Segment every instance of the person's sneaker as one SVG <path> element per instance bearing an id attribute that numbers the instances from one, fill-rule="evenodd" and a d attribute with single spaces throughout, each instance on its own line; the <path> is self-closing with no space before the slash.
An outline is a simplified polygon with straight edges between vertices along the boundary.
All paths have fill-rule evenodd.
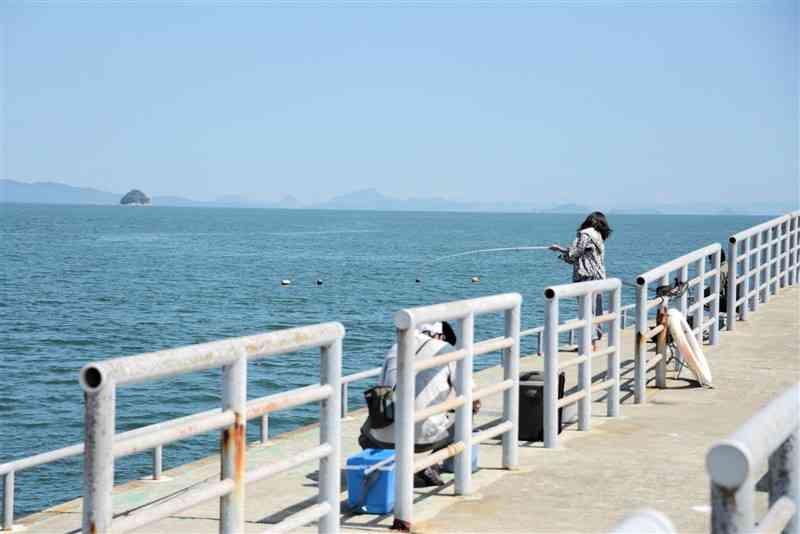
<path id="1" fill-rule="evenodd" d="M 437 486 L 441 486 L 445 484 L 441 478 L 438 471 L 430 466 L 424 470 L 414 475 L 414 488 L 421 488 Z"/>

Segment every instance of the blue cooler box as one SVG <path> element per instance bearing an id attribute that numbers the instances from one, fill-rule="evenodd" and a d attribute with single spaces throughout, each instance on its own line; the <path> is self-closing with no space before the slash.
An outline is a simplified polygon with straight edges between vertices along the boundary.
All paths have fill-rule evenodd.
<path id="1" fill-rule="evenodd" d="M 366 449 L 360 453 L 349 457 L 345 466 L 348 494 L 347 506 L 352 510 L 364 513 L 377 514 L 387 514 L 393 511 L 395 500 L 395 463 L 393 459 L 395 455 L 395 451 L 391 449 Z M 368 467 L 384 462 L 365 476 L 365 471 Z"/>
<path id="2" fill-rule="evenodd" d="M 478 468 L 479 444 L 472 446 L 471 469 L 472 473 L 477 472 Z M 453 457 L 445 459 L 442 465 L 442 471 L 449 473 L 455 473 L 455 458 Z"/>

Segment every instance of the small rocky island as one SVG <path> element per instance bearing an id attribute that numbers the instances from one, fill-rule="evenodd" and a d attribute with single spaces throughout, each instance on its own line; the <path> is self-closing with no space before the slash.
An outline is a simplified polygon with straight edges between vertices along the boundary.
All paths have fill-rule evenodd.
<path id="1" fill-rule="evenodd" d="M 146 194 L 141 191 L 137 189 L 133 189 L 123 196 L 119 203 L 122 205 L 140 205 L 145 206 L 151 204 L 151 200 Z"/>

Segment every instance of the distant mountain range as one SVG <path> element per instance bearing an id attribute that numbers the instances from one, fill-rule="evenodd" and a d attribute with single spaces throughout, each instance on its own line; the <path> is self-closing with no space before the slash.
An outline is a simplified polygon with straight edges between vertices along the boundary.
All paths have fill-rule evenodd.
<path id="1" fill-rule="evenodd" d="M 0 179 L 0 203 L 61 204 L 84 205 L 118 205 L 124 194 L 120 193 L 112 193 L 91 188 L 78 187 L 56 182 L 40 182 L 28 183 L 5 179 Z M 201 201 L 175 196 L 155 196 L 150 199 L 153 206 L 188 207 L 282 208 L 287 209 L 302 207 L 297 199 L 289 195 L 277 202 L 264 202 L 250 200 L 243 195 L 219 197 L 213 201 Z"/>
<path id="2" fill-rule="evenodd" d="M 779 214 L 798 209 L 796 202 L 774 203 L 756 203 L 745 206 L 722 206 L 711 203 L 698 204 L 645 206 L 634 208 L 593 207 L 574 203 L 561 204 L 550 206 L 521 202 L 460 202 L 437 197 L 404 199 L 386 196 L 373 187 L 337 196 L 323 203 L 304 205 L 293 196 L 287 195 L 277 202 L 258 200 L 255 196 L 241 195 L 231 195 L 220 197 L 213 201 L 201 201 L 175 196 L 152 196 L 152 206 L 299 209 L 415 211 L 504 212 L 586 214 L 598 208 L 610 214 L 721 214 L 764 215 Z M 118 205 L 123 194 L 107 192 L 91 188 L 77 187 L 55 182 L 40 182 L 28 183 L 0 178 L 0 203 Z"/>

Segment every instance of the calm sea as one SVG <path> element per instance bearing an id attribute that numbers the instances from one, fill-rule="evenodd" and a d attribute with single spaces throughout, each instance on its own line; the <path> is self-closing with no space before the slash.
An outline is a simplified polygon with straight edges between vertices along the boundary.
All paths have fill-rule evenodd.
<path id="1" fill-rule="evenodd" d="M 344 346 L 344 373 L 376 367 L 393 341 L 392 313 L 404 307 L 512 291 L 523 294 L 523 328 L 541 324 L 543 287 L 569 280 L 571 271 L 548 251 L 516 252 L 467 256 L 424 266 L 431 258 L 474 249 L 570 242 L 581 215 L 362 212 L 175 208 L 70 207 L 0 205 L 0 377 L 0 463 L 79 442 L 82 438 L 82 392 L 77 381 L 79 369 L 88 361 L 338 319 L 348 328 Z M 615 232 L 607 244 L 608 275 L 630 280 L 638 273 L 767 218 L 763 217 L 620 215 L 609 217 Z M 212 371 L 119 389 L 116 426 L 119 431 L 219 406 L 220 372 Z M 17 474 L 17 516 L 22 516 L 81 494 L 81 462 L 79 457 Z M 249 385 L 251 398 L 318 381 L 318 354 L 308 352 L 251 364 Z M 165 469 L 216 452 L 218 439 L 210 434 L 165 447 Z M 317 408 L 312 406 L 271 415 L 270 432 L 282 432 L 314 421 Z M 118 461 L 117 482 L 147 475 L 151 463 L 147 454 Z M 490 317 L 475 326 L 480 338 L 496 333 L 502 322 Z M 351 404 L 357 405 L 364 382 L 351 390 Z M 257 439 L 256 424 L 250 427 L 250 439 Z M 280 287 L 281 279 L 292 279 L 291 287 Z M 470 283 L 471 276 L 481 276 L 480 284 Z"/>

